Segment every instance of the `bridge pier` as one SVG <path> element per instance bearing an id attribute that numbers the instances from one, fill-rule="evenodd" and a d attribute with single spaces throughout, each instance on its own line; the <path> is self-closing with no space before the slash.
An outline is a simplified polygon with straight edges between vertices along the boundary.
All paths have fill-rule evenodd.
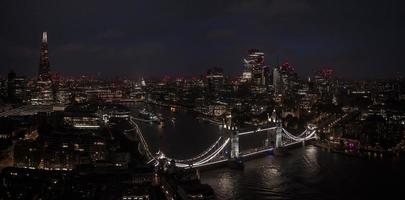
<path id="1" fill-rule="evenodd" d="M 279 123 L 276 129 L 276 141 L 275 148 L 279 148 L 283 146 L 282 141 L 283 130 L 282 129 L 281 123 Z"/>
<path id="2" fill-rule="evenodd" d="M 228 167 L 230 167 L 232 169 L 243 170 L 244 168 L 244 163 L 242 159 L 239 154 L 239 134 L 237 130 L 232 130 L 230 134 L 230 139 L 231 145 L 230 143 L 231 151 L 230 158 L 228 161 Z"/>
<path id="3" fill-rule="evenodd" d="M 239 133 L 234 123 L 233 125 L 232 119 L 232 115 L 228 115 L 225 120 L 224 123 L 224 128 L 227 129 L 228 132 L 230 137 L 230 148 L 231 155 L 230 153 L 230 158 L 233 159 L 239 158 Z"/>
<path id="4" fill-rule="evenodd" d="M 239 139 L 239 132 L 235 127 L 231 129 L 231 158 L 228 162 L 228 166 L 232 169 L 243 170 L 244 168 L 244 163 L 241 157 L 240 158 Z"/>
<path id="5" fill-rule="evenodd" d="M 231 134 L 231 159 L 234 159 L 239 158 L 239 136 L 237 131 L 232 131 Z"/>
<path id="6" fill-rule="evenodd" d="M 282 138 L 283 134 L 282 124 L 281 120 L 277 120 L 276 122 L 277 124 L 275 138 L 275 145 L 273 151 L 273 155 L 278 156 L 282 155 L 284 154 L 283 149 L 283 142 Z"/>

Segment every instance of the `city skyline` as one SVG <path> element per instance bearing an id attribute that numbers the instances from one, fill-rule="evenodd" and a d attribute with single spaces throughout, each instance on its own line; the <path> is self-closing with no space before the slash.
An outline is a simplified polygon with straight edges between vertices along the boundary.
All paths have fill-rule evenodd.
<path id="1" fill-rule="evenodd" d="M 2 2 L 2 8 L 9 8 L 3 12 L 2 23 L 6 25 L 0 29 L 0 40 L 4 45 L 0 59 L 1 70 L 0 75 L 5 76 L 11 69 L 20 75 L 35 76 L 39 60 L 40 34 L 46 30 L 49 35 L 49 48 L 51 71 L 63 75 L 98 74 L 103 77 L 124 75 L 135 78 L 140 76 L 163 75 L 167 74 L 184 76 L 204 74 L 208 68 L 217 67 L 223 68 L 225 74 L 239 75 L 243 68 L 242 59 L 249 49 L 256 48 L 264 52 L 266 56 L 265 63 L 272 68 L 288 59 L 302 78 L 311 75 L 318 69 L 325 67 L 334 68 L 338 76 L 345 78 L 381 78 L 394 77 L 404 74 L 403 62 L 399 55 L 402 50 L 404 40 L 400 37 L 404 31 L 400 24 L 402 6 L 399 1 L 381 2 L 383 1 L 339 3 L 328 1 L 316 4 L 312 1 L 271 1 L 199 3 L 195 5 L 185 2 L 174 5 L 161 4 L 155 7 L 146 3 L 120 4 L 111 5 L 101 1 L 92 9 L 85 5 L 79 6 L 79 2 L 63 3 L 59 5 L 45 1 L 40 3 L 25 3 L 23 7 L 17 2 Z M 24 15 L 17 15 L 16 10 L 23 11 Z M 12 23 L 10 18 L 14 18 L 16 23 Z M 23 23 L 27 26 L 18 25 Z"/>
<path id="2" fill-rule="evenodd" d="M 293 199 L 371 199 L 382 196 L 384 200 L 402 196 L 402 180 L 405 163 L 405 63 L 401 55 L 405 48 L 405 28 L 401 22 L 405 14 L 405 4 L 398 0 L 383 1 L 303 0 L 273 0 L 161 1 L 124 0 L 112 2 L 104 0 L 40 1 L 0 1 L 0 8 L 0 124 L 0 199 L 42 199 L 135 200 Z"/>

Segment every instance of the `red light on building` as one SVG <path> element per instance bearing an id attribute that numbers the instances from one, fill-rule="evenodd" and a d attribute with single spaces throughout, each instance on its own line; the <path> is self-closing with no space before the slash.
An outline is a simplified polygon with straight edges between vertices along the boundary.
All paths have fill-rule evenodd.
<path id="1" fill-rule="evenodd" d="M 280 68 L 283 70 L 294 70 L 294 68 L 290 65 L 288 60 L 284 61 Z"/>
<path id="2" fill-rule="evenodd" d="M 324 77 L 330 77 L 334 74 L 334 70 L 330 68 L 324 68 L 319 71 L 319 75 L 323 76 Z"/>

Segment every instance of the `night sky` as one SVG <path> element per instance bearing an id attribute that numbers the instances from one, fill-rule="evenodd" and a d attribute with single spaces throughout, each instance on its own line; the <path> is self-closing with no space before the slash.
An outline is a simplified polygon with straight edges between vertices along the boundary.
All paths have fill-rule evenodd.
<path id="1" fill-rule="evenodd" d="M 366 0 L 263 0 L 225 1 L 169 0 L 153 1 L 119 0 L 115 1 L 107 0 L 0 0 L 0 74 L 4 75 L 12 69 L 20 75 L 36 75 L 38 69 L 40 41 L 42 31 L 48 31 L 51 71 L 64 75 L 96 74 L 107 77 L 124 75 L 129 77 L 170 75 L 182 76 L 203 74 L 210 67 L 223 67 L 225 74 L 238 75 L 243 71 L 242 60 L 248 49 L 255 48 L 260 49 L 266 54 L 266 63 L 272 66 L 287 59 L 303 77 L 322 67 L 333 67 L 339 76 L 350 78 L 375 78 L 390 77 L 405 73 L 404 57 L 405 43 L 405 30 L 404 26 L 405 8 L 403 1 L 387 0 L 376 1 Z"/>

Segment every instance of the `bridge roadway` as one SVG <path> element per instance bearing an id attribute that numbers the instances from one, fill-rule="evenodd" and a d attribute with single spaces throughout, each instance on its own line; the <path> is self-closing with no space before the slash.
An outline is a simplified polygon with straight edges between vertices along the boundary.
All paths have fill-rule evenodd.
<path id="1" fill-rule="evenodd" d="M 276 126 L 267 128 L 259 128 L 255 130 L 232 134 L 227 138 L 222 138 L 222 136 L 210 147 L 204 152 L 193 158 L 182 160 L 178 160 L 166 157 L 163 152 L 159 152 L 159 155 L 154 155 L 150 150 L 148 144 L 143 135 L 141 130 L 132 117 L 130 117 L 129 122 L 135 127 L 129 131 L 135 131 L 136 134 L 142 146 L 150 163 L 154 161 L 157 163 L 158 160 L 164 158 L 168 160 L 174 160 L 177 167 L 186 168 L 199 168 L 208 166 L 221 164 L 233 159 L 240 158 L 246 159 L 261 154 L 272 151 L 276 148 L 286 148 L 316 138 L 316 127 L 309 127 L 302 133 L 296 136 L 290 133 L 280 126 Z M 240 136 L 252 134 L 259 134 L 263 132 L 274 131 L 276 132 L 276 147 L 265 147 L 255 148 L 248 151 L 239 153 L 239 145 L 238 141 Z M 226 147 L 230 147 L 231 154 L 237 156 L 232 158 L 231 158 L 224 153 L 228 148 Z"/>
<path id="2" fill-rule="evenodd" d="M 245 152 L 240 155 L 241 158 L 246 159 L 255 158 L 255 157 L 266 153 L 273 152 L 274 148 L 275 147 L 271 147 L 269 148 L 259 149 L 255 149 L 255 151 L 249 152 Z M 225 164 L 231 159 L 227 158 L 224 158 L 226 159 L 222 159 L 215 161 L 210 162 L 203 164 L 202 164 L 195 166 L 192 165 L 188 166 L 179 166 L 182 167 L 189 168 L 187 167 L 201 168 L 218 165 Z M 303 143 L 301 142 L 292 142 L 294 143 L 290 143 L 283 147 L 286 148 L 299 144 Z M 311 140 L 310 138 L 309 140 Z"/>
<path id="3" fill-rule="evenodd" d="M 146 141 L 143 135 L 141 130 L 138 125 L 131 116 L 129 120 L 130 123 L 134 128 L 130 130 L 125 131 L 127 132 L 130 132 L 135 131 L 137 137 L 141 143 L 142 146 L 145 151 L 147 159 L 149 160 L 148 163 L 154 160 L 155 158 L 155 157 L 150 151 L 150 149 L 147 142 Z"/>

